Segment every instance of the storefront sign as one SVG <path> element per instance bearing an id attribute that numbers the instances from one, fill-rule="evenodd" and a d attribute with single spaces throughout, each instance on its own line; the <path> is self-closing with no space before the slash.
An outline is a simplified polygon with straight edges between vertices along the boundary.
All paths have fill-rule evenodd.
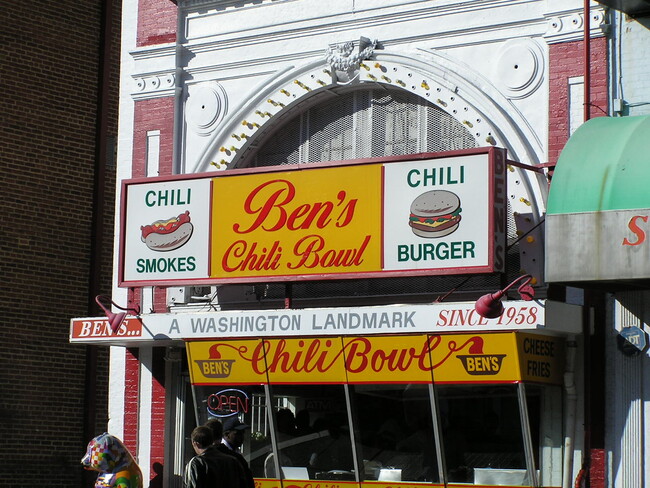
<path id="1" fill-rule="evenodd" d="M 125 279 L 131 281 L 160 281 L 168 279 L 188 280 L 207 278 L 210 229 L 210 206 L 206 203 L 210 201 L 210 181 L 206 179 L 181 179 L 172 181 L 152 182 L 145 180 L 123 187 L 123 201 L 129 203 L 122 206 L 123 216 L 123 227 L 122 269 Z"/>
<path id="2" fill-rule="evenodd" d="M 251 408 L 251 400 L 247 394 L 241 390 L 232 388 L 230 389 L 220 390 L 207 396 L 207 409 L 210 416 L 222 418 L 231 416 L 235 414 L 246 414 L 250 412 Z M 210 373 L 203 368 L 204 375 Z M 228 373 L 232 370 L 228 369 Z"/>
<path id="3" fill-rule="evenodd" d="M 120 285 L 197 284 L 347 278 L 494 272 L 503 270 L 505 250 L 506 198 L 505 151 L 493 147 L 473 150 L 339 164 L 301 166 L 296 170 L 240 170 L 163 179 L 159 178 L 125 181 L 123 185 Z"/>
<path id="4" fill-rule="evenodd" d="M 643 279 L 650 277 L 650 242 L 647 237 L 650 230 L 650 209 L 634 209 L 632 210 L 613 210 L 601 212 L 568 213 L 564 214 L 548 215 L 546 219 L 547 232 L 548 236 L 569 236 L 572 244 L 568 249 L 564 238 L 546 239 L 546 274 L 548 281 L 589 281 Z"/>
<path id="5" fill-rule="evenodd" d="M 452 383 L 509 382 L 528 381 L 560 384 L 562 377 L 562 341 L 554 337 L 512 333 L 488 334 L 451 334 L 363 337 L 358 336 L 325 338 L 267 339 L 256 341 L 200 341 L 187 343 L 188 359 L 193 384 L 239 385 L 264 383 L 303 384 L 351 383 Z"/>
<path id="6" fill-rule="evenodd" d="M 71 320 L 70 341 L 79 343 L 128 344 L 136 343 L 210 339 L 217 337 L 226 338 L 245 338 L 303 336 L 360 335 L 434 333 L 546 329 L 569 333 L 581 331 L 581 312 L 578 306 L 543 300 L 530 302 L 521 300 L 504 302 L 505 312 L 499 318 L 487 319 L 478 315 L 474 308 L 474 302 L 448 303 L 437 303 L 421 305 L 398 305 L 369 307 L 265 310 L 257 311 L 224 311 L 200 313 L 164 314 L 147 314 L 139 318 L 129 317 L 117 332 L 112 332 L 106 318 L 77 318 Z"/>
<path id="7" fill-rule="evenodd" d="M 619 333 L 617 337 L 617 345 L 624 354 L 628 356 L 633 356 L 643 352 L 646 350 L 648 344 L 647 339 L 647 334 L 641 328 L 634 326 L 623 327 L 623 328 Z"/>
<path id="8" fill-rule="evenodd" d="M 547 336 L 539 336 L 520 332 L 517 336 L 522 379 L 527 381 L 546 382 L 557 384 L 562 383 L 563 369 L 557 366 L 562 365 L 565 356 L 564 349 L 564 343 L 560 341 L 555 337 Z"/>

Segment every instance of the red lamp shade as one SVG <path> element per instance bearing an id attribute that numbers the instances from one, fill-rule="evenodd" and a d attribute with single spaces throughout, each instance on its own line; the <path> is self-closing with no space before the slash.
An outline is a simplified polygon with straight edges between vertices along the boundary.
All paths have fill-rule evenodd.
<path id="1" fill-rule="evenodd" d="M 526 281 L 519 286 L 517 290 L 523 300 L 528 301 L 533 300 L 535 292 L 530 283 L 533 279 L 531 275 L 524 275 L 517 278 L 502 290 L 481 296 L 475 303 L 475 309 L 477 313 L 483 317 L 492 319 L 501 316 L 504 312 L 504 307 L 501 300 L 508 290 L 518 282 L 526 278 Z"/>
<path id="2" fill-rule="evenodd" d="M 122 310 L 128 311 L 132 311 L 138 316 L 140 312 L 139 307 L 133 308 L 123 308 L 116 304 L 111 300 L 107 297 L 101 295 L 97 295 L 95 299 L 96 302 L 105 314 L 108 320 L 111 329 L 114 334 L 119 330 L 125 319 L 128 313 L 124 312 L 114 313 L 101 301 L 103 300 L 107 300 L 114 306 Z"/>
<path id="3" fill-rule="evenodd" d="M 497 293 L 483 295 L 475 302 L 475 309 L 480 316 L 487 318 L 496 318 L 500 316 L 504 313 L 504 307 L 501 301 L 503 294 L 502 292 L 495 292 Z"/>

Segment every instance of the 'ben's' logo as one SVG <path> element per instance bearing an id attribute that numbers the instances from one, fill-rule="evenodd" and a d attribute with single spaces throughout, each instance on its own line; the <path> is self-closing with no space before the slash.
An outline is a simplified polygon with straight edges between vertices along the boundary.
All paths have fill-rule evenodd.
<path id="1" fill-rule="evenodd" d="M 203 375 L 208 378 L 224 378 L 229 377 L 232 371 L 232 366 L 235 361 L 234 359 L 223 359 L 220 351 L 219 350 L 219 344 L 213 344 L 209 350 L 209 359 L 205 359 L 195 360 Z"/>
<path id="2" fill-rule="evenodd" d="M 466 372 L 471 375 L 495 375 L 499 373 L 502 365 L 505 354 L 494 354 L 490 355 L 486 354 L 477 354 L 475 355 L 459 355 L 457 356 L 461 361 Z"/>
<path id="3" fill-rule="evenodd" d="M 211 359 L 207 360 L 195 360 L 203 375 L 208 378 L 225 378 L 231 375 L 232 368 L 232 364 L 236 361 L 231 359 Z"/>

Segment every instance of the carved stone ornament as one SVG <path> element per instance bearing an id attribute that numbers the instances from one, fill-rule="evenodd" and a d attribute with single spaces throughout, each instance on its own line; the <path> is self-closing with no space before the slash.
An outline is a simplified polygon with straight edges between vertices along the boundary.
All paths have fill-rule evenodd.
<path id="1" fill-rule="evenodd" d="M 355 47 L 354 42 L 350 41 L 332 46 L 327 49 L 326 55 L 326 59 L 331 68 L 332 82 L 340 84 L 347 84 L 358 77 L 360 65 L 362 61 L 371 57 L 377 44 L 377 40 L 360 37 L 358 44 L 358 50 L 354 53 Z"/>

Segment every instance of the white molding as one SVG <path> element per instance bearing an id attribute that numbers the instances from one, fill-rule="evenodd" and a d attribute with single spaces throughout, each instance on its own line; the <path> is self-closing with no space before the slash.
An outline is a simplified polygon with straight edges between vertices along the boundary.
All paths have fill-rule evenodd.
<path id="1" fill-rule="evenodd" d="M 584 12 L 575 9 L 571 12 L 564 12 L 560 14 L 549 14 L 546 16 L 547 26 L 547 30 L 544 36 L 548 44 L 553 44 L 562 42 L 582 40 L 584 37 Z M 609 32 L 609 26 L 604 8 L 591 8 L 590 29 L 590 37 L 593 38 L 603 37 Z"/>
<path id="2" fill-rule="evenodd" d="M 122 24 L 120 74 L 119 109 L 116 171 L 116 178 L 118 182 L 132 177 L 134 118 L 134 101 L 131 96 L 131 74 L 135 72 L 135 62 L 130 52 L 136 45 L 139 0 L 123 0 L 122 9 Z M 128 289 L 117 286 L 119 266 L 113 266 L 113 281 L 112 298 L 118 303 L 126 303 Z M 115 218 L 113 263 L 119 262 L 119 253 L 120 225 L 119 219 Z M 119 216 L 121 212 L 121 185 L 117 184 L 116 188 L 115 203 L 115 215 Z"/>
<path id="3" fill-rule="evenodd" d="M 544 146 L 538 135 L 513 104 L 488 80 L 468 67 L 439 52 L 420 50 L 415 54 L 377 51 L 374 58 L 363 63 L 365 68 L 360 70 L 360 79 L 364 82 L 390 84 L 410 91 L 441 107 L 462 123 L 471 120 L 473 133 L 479 146 L 495 145 L 506 148 L 511 159 L 531 165 L 543 162 Z M 210 171 L 216 167 L 224 170 L 235 158 L 237 153 L 252 143 L 258 130 L 275 119 L 273 117 L 306 97 L 335 86 L 327 76 L 328 67 L 322 58 L 296 68 L 290 67 L 265 80 L 250 93 L 255 94 L 234 108 L 215 129 L 214 133 L 194 166 L 186 165 L 185 172 L 190 173 Z M 514 211 L 526 215 L 531 214 L 535 224 L 545 211 L 546 187 L 544 179 L 537 173 L 516 169 L 510 174 L 512 181 L 508 183 L 517 197 L 510 200 Z M 247 133 L 247 137 L 235 141 L 230 134 Z M 382 69 L 388 70 L 385 76 Z"/>
<path id="4" fill-rule="evenodd" d="M 124 347 L 114 346 L 110 348 L 109 372 L 108 411 L 108 420 L 107 431 L 120 439 L 124 438 L 125 393 L 126 350 Z"/>

